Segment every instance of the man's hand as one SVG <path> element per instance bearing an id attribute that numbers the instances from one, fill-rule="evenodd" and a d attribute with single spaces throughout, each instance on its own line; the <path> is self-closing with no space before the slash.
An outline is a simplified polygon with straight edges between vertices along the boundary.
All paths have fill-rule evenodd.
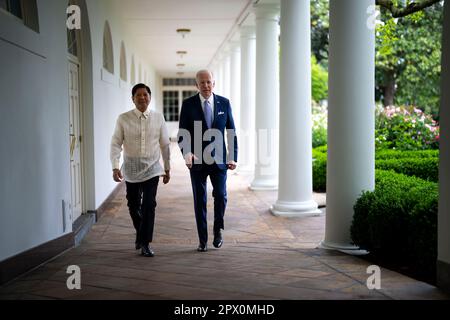
<path id="1" fill-rule="evenodd" d="M 236 169 L 237 163 L 234 161 L 228 161 L 227 166 L 227 167 L 229 170 L 233 170 Z"/>
<path id="2" fill-rule="evenodd" d="M 117 182 L 121 182 L 123 180 L 123 176 L 120 170 L 121 169 L 113 169 L 113 180 Z"/>
<path id="3" fill-rule="evenodd" d="M 190 153 L 188 153 L 185 158 L 185 163 L 188 168 L 191 169 L 193 164 L 193 161 L 198 160 L 198 159 L 194 154 Z"/>
<path id="4" fill-rule="evenodd" d="M 163 175 L 163 183 L 166 184 L 170 181 L 170 172 L 171 171 L 167 170 L 165 171 L 165 175 Z"/>

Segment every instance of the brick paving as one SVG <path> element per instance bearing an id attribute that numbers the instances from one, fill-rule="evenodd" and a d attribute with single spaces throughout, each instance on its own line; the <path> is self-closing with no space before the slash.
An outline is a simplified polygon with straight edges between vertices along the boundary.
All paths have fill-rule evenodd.
<path id="1" fill-rule="evenodd" d="M 273 216 L 268 209 L 277 199 L 277 191 L 252 192 L 248 188 L 251 177 L 247 175 L 230 173 L 228 179 L 228 205 L 225 218 L 224 245 L 219 249 L 213 248 L 211 235 L 207 253 L 200 253 L 195 250 L 198 245 L 189 177 L 175 144 L 172 148 L 173 164 L 172 181 L 167 185 L 159 184 L 154 241 L 155 258 L 142 257 L 134 248 L 135 235 L 127 209 L 124 187 L 78 247 L 71 249 L 45 264 L 5 285 L 0 288 L 0 299 L 139 299 L 256 300 L 290 299 L 295 300 L 364 299 L 440 299 L 449 299 L 448 295 L 430 285 L 386 269 L 381 268 L 381 290 L 369 290 L 366 285 L 368 261 L 342 253 L 316 248 L 324 237 L 325 219 L 325 208 L 322 215 L 313 217 L 284 218 Z M 78 265 L 81 269 L 81 290 L 68 290 L 66 286 L 67 275 L 66 270 L 69 265 Z M 212 199 L 210 186 L 208 206 L 209 231 L 212 235 Z M 326 200 L 324 194 L 314 194 L 316 201 L 324 206 Z"/>

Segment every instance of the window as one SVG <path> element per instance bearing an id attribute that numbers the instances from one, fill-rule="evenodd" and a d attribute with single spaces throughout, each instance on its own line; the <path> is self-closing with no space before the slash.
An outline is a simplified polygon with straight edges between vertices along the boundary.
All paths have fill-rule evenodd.
<path id="1" fill-rule="evenodd" d="M 179 91 L 163 91 L 163 108 L 165 120 L 169 122 L 172 121 L 178 121 L 179 119 Z"/>
<path id="2" fill-rule="evenodd" d="M 126 53 L 125 48 L 123 40 L 121 44 L 120 63 L 120 78 L 124 81 L 126 82 L 127 80 L 127 68 Z"/>
<path id="3" fill-rule="evenodd" d="M 164 78 L 163 81 L 163 86 L 196 86 L 196 82 L 194 78 Z"/>
<path id="4" fill-rule="evenodd" d="M 198 93 L 198 91 L 196 90 L 187 90 L 182 92 L 183 100 L 185 100 L 185 99 L 190 97 Z"/>
<path id="5" fill-rule="evenodd" d="M 105 24 L 104 28 L 103 45 L 103 68 L 110 72 L 112 75 L 114 72 L 114 59 L 113 48 L 112 37 L 110 27 L 108 21 L 106 21 Z"/>
<path id="6" fill-rule="evenodd" d="M 17 17 L 18 19 L 22 20 L 25 25 L 34 31 L 39 32 L 38 12 L 36 0 L 0 0 L 0 8 L 4 10 Z"/>

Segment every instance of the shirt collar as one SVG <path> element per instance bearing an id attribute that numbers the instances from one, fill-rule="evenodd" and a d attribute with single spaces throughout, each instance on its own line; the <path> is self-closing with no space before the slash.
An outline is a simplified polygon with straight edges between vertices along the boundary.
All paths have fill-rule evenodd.
<path id="1" fill-rule="evenodd" d="M 138 118 L 140 118 L 142 114 L 146 119 L 149 117 L 150 113 L 150 111 L 148 107 L 144 113 L 143 113 L 136 108 L 133 110 L 135 114 Z"/>
<path id="2" fill-rule="evenodd" d="M 210 94 L 212 95 L 207 99 L 205 99 L 199 92 L 199 96 L 201 101 L 202 108 L 203 108 L 205 100 L 208 100 L 212 108 L 214 105 L 214 94 Z"/>

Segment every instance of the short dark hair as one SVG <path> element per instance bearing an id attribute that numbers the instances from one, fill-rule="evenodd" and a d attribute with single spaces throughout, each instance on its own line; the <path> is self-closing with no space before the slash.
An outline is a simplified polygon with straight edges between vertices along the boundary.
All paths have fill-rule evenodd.
<path id="1" fill-rule="evenodd" d="M 151 97 L 151 92 L 150 88 L 146 85 L 142 83 L 139 83 L 135 85 L 132 89 L 132 97 L 134 97 L 134 94 L 135 96 L 137 90 L 141 88 L 145 88 L 146 90 L 149 94 Z"/>

